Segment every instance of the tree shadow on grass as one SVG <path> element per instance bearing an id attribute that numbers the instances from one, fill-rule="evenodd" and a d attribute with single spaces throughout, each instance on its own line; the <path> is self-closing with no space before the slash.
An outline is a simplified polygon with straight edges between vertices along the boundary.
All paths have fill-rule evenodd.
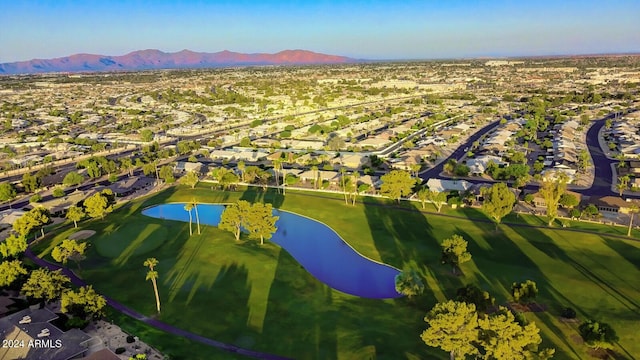
<path id="1" fill-rule="evenodd" d="M 442 218 L 437 216 L 427 218 L 423 213 L 413 210 L 390 207 L 383 200 L 371 199 L 365 204 L 365 213 L 374 244 L 380 255 L 382 262 L 396 267 L 402 270 L 406 267 L 415 268 L 424 279 L 426 291 L 421 297 L 426 309 L 439 301 L 444 301 L 452 296 L 456 288 L 462 286 L 462 280 L 451 272 L 450 267 L 441 265 L 441 252 L 440 243 L 444 238 L 442 233 L 448 231 L 434 228 Z"/>
<path id="2" fill-rule="evenodd" d="M 172 300 L 169 296 L 170 288 L 165 286 L 165 301 L 167 305 L 163 308 L 162 319 L 179 327 L 213 339 L 243 347 L 251 348 L 259 335 L 252 329 L 247 326 L 250 311 L 249 300 L 251 289 L 251 285 L 248 278 L 248 271 L 245 266 L 234 263 L 222 267 L 215 276 L 206 270 L 193 266 L 187 274 L 182 275 L 184 280 L 182 286 Z"/>
<path id="3" fill-rule="evenodd" d="M 249 187 L 241 194 L 240 200 L 245 200 L 251 203 L 259 202 L 268 203 L 272 204 L 273 208 L 280 208 L 284 202 L 286 196 L 279 192 L 278 189 L 268 188 L 265 190 L 259 187 Z"/>
<path id="4" fill-rule="evenodd" d="M 640 302 L 625 294 L 616 287 L 612 285 L 591 269 L 586 265 L 578 261 L 569 255 L 555 243 L 556 242 L 543 232 L 536 228 L 526 227 L 513 227 L 514 230 L 519 233 L 531 244 L 539 250 L 551 257 L 570 265 L 586 278 L 590 280 L 609 296 L 614 298 L 631 311 L 640 315 Z M 614 276 L 618 276 L 613 269 L 606 269 Z M 588 258 L 588 253 L 583 255 Z"/>
<path id="5" fill-rule="evenodd" d="M 268 302 L 261 338 L 258 343 L 258 349 L 279 355 L 299 359 L 338 359 L 337 333 L 336 326 L 343 314 L 333 305 L 333 290 L 312 276 L 292 257 L 286 251 L 280 250 L 274 278 L 269 289 Z"/>
<path id="6" fill-rule="evenodd" d="M 604 238 L 605 243 L 613 250 L 616 252 L 639 270 L 640 270 L 640 248 L 630 245 L 628 240 L 621 240 L 606 238 Z"/>
<path id="7" fill-rule="evenodd" d="M 341 339 L 342 348 L 348 351 L 349 358 L 368 359 L 388 359 L 409 358 L 422 359 L 433 358 L 433 354 L 429 353 L 430 348 L 423 343 L 420 337 L 421 332 L 427 327 L 423 320 L 426 309 L 418 310 L 414 307 L 401 306 L 398 302 L 405 302 L 405 299 L 383 300 L 354 297 L 339 303 L 338 308 L 341 315 L 339 319 L 339 326 L 346 336 Z"/>

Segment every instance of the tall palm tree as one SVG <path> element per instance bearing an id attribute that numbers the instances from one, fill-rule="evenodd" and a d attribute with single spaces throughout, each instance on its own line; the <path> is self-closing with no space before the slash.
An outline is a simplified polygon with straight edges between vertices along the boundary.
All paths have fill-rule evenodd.
<path id="1" fill-rule="evenodd" d="M 197 226 L 198 234 L 201 234 L 201 231 L 199 219 L 199 215 L 196 200 L 195 202 L 195 198 L 194 200 L 193 198 L 191 203 L 193 207 L 195 210 Z"/>
<path id="2" fill-rule="evenodd" d="M 345 201 L 345 204 L 349 205 L 348 204 L 347 185 L 346 171 L 347 173 L 346 168 L 342 167 L 341 167 L 339 171 L 340 171 L 340 176 L 341 186 L 342 188 Z"/>
<path id="3" fill-rule="evenodd" d="M 160 313 L 160 302 L 157 284 L 158 272 L 153 269 L 158 264 L 158 260 L 154 258 L 149 258 L 143 262 L 144 267 L 149 267 L 150 270 L 147 273 L 145 281 L 151 280 L 154 290 L 156 301 L 157 308 L 157 312 Z"/>
<path id="4" fill-rule="evenodd" d="M 634 215 L 640 211 L 640 209 L 637 205 L 633 204 L 629 209 L 629 214 L 630 218 L 627 235 L 629 237 L 631 236 L 631 232 L 632 228 Z"/>
<path id="5" fill-rule="evenodd" d="M 359 191 L 358 185 L 358 181 L 360 176 L 360 174 L 357 170 L 352 173 L 352 179 L 351 177 L 352 185 L 352 206 L 356 206 L 355 205 Z"/>
<path id="6" fill-rule="evenodd" d="M 317 180 L 318 166 L 314 165 L 311 168 L 313 175 L 313 184 L 315 190 L 317 187 Z"/>
<path id="7" fill-rule="evenodd" d="M 189 223 L 190 235 L 192 235 L 193 234 L 192 229 L 192 218 L 191 211 L 193 207 L 193 204 L 191 203 L 187 203 L 184 207 L 185 211 L 187 211 L 189 215 Z"/>
<path id="8" fill-rule="evenodd" d="M 274 159 L 273 161 L 274 169 L 273 167 L 276 183 L 276 187 L 280 188 L 279 187 L 279 170 L 281 167 L 282 161 L 279 159 Z"/>

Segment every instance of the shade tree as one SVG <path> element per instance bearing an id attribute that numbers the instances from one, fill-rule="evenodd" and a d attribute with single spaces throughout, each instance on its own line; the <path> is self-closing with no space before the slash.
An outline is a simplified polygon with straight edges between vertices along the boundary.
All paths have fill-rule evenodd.
<path id="1" fill-rule="evenodd" d="M 7 182 L 4 182 L 0 184 L 0 201 L 2 202 L 10 200 L 12 200 L 17 194 L 15 187 L 11 183 Z"/>
<path id="2" fill-rule="evenodd" d="M 380 177 L 382 184 L 380 190 L 381 194 L 399 202 L 401 197 L 411 194 L 416 183 L 416 179 L 412 178 L 409 172 L 401 170 L 392 170 L 392 171 Z"/>
<path id="3" fill-rule="evenodd" d="M 103 310 L 107 303 L 105 298 L 101 295 L 95 292 L 91 285 L 83 286 L 75 290 L 68 289 L 62 292 L 60 303 L 62 313 L 69 314 L 84 319 L 92 318 L 96 319 L 100 317 L 104 314 Z"/>
<path id="4" fill-rule="evenodd" d="M 516 200 L 515 195 L 507 186 L 505 183 L 495 183 L 490 187 L 481 189 L 481 193 L 483 198 L 482 209 L 489 215 L 496 225 L 496 230 L 502 219 L 502 218 L 509 214 L 512 210 Z"/>
<path id="5" fill-rule="evenodd" d="M 558 216 L 558 207 L 561 196 L 565 193 L 568 181 L 568 178 L 566 174 L 562 172 L 557 172 L 555 177 L 547 177 L 543 178 L 541 184 L 539 192 L 546 204 L 546 209 L 548 224 L 550 227 Z"/>
<path id="6" fill-rule="evenodd" d="M 82 220 L 86 215 L 84 211 L 81 207 L 75 206 L 71 206 L 67 211 L 66 215 L 65 215 L 67 219 L 73 221 L 75 229 L 76 228 L 78 227 L 77 222 Z"/>
<path id="7" fill-rule="evenodd" d="M 16 258 L 26 250 L 28 245 L 25 236 L 17 234 L 10 234 L 4 241 L 0 242 L 0 254 L 4 258 Z"/>
<path id="8" fill-rule="evenodd" d="M 444 240 L 441 245 L 442 250 L 441 255 L 441 260 L 443 264 L 447 264 L 452 266 L 452 270 L 454 275 L 459 265 L 470 260 L 472 256 L 467 250 L 468 241 L 464 240 L 462 236 L 455 234 L 453 236 Z"/>
<path id="9" fill-rule="evenodd" d="M 248 231 L 250 239 L 260 239 L 260 244 L 264 245 L 264 239 L 270 239 L 277 229 L 275 225 L 279 217 L 273 215 L 273 211 L 272 204 L 254 203 L 246 214 L 243 220 L 243 227 Z"/>
<path id="10" fill-rule="evenodd" d="M 449 353 L 451 360 L 458 358 L 463 359 L 467 356 L 478 354 L 478 349 L 474 346 L 474 342 L 478 339 L 478 315 L 476 311 L 475 305 L 451 300 L 443 303 L 437 303 L 427 314 L 424 319 L 427 324 L 427 328 L 421 333 L 421 338 L 428 346 L 437 347 Z"/>
<path id="11" fill-rule="evenodd" d="M 530 280 L 526 280 L 525 282 L 519 283 L 513 282 L 511 289 L 511 293 L 515 302 L 526 304 L 535 300 L 538 293 L 537 285 L 534 281 Z"/>
<path id="12" fill-rule="evenodd" d="M 19 260 L 6 260 L 0 263 L 0 287 L 7 287 L 14 283 L 19 277 L 27 274 L 28 273 L 22 262 Z"/>
<path id="13" fill-rule="evenodd" d="M 469 284 L 456 290 L 456 296 L 455 300 L 458 301 L 473 304 L 475 305 L 477 310 L 480 311 L 485 312 L 495 304 L 495 298 L 491 296 L 488 292 L 481 289 L 477 286 L 473 284 Z"/>
<path id="14" fill-rule="evenodd" d="M 188 186 L 190 186 L 193 190 L 199 181 L 199 177 L 198 174 L 194 171 L 189 171 L 183 176 L 179 179 L 179 183 Z"/>
<path id="15" fill-rule="evenodd" d="M 398 293 L 409 297 L 410 298 L 414 296 L 422 294 L 424 290 L 425 286 L 423 281 L 417 271 L 413 268 L 407 267 L 395 277 L 395 288 Z"/>
<path id="16" fill-rule="evenodd" d="M 61 273 L 61 270 L 52 271 L 43 268 L 34 270 L 31 272 L 29 277 L 22 287 L 21 293 L 26 296 L 43 301 L 51 301 L 60 297 L 62 293 L 66 288 L 70 280 L 67 276 Z"/>
<path id="17" fill-rule="evenodd" d="M 618 337 L 614 329 L 609 324 L 596 321 L 591 319 L 584 322 L 578 328 L 580 334 L 585 343 L 589 346 L 596 349 L 612 349 L 615 342 L 618 341 Z"/>
<path id="18" fill-rule="evenodd" d="M 73 260 L 80 269 L 79 262 L 84 260 L 88 242 L 79 242 L 73 239 L 65 239 L 51 251 L 51 255 L 54 260 L 63 264 L 66 264 L 68 260 Z"/>

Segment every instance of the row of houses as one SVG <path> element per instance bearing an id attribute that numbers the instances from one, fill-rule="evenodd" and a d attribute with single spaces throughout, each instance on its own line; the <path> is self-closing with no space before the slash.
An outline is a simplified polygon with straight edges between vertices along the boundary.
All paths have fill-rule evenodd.
<path id="1" fill-rule="evenodd" d="M 618 146 L 618 148 L 621 154 L 628 158 L 640 158 L 640 114 L 636 113 L 633 113 L 613 122 L 610 131 L 611 136 L 613 137 Z"/>

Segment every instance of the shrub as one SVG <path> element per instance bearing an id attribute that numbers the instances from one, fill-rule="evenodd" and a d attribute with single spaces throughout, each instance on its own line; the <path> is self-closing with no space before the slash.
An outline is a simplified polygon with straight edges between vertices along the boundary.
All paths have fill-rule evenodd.
<path id="1" fill-rule="evenodd" d="M 597 349 L 603 348 L 604 349 L 610 349 L 613 347 L 613 343 L 617 341 L 618 337 L 613 329 L 610 325 L 592 320 L 588 320 L 581 324 L 578 329 L 582 338 L 588 346 Z"/>
<path id="2" fill-rule="evenodd" d="M 127 344 L 128 343 L 132 343 L 136 341 L 135 340 L 134 336 L 130 335 L 128 335 L 126 339 Z"/>
<path id="3" fill-rule="evenodd" d="M 577 315 L 575 310 L 573 308 L 567 307 L 561 311 L 561 315 L 563 318 L 570 319 L 575 319 Z"/>
<path id="4" fill-rule="evenodd" d="M 29 200 L 30 203 L 36 203 L 42 200 L 42 198 L 40 194 L 36 194 L 32 196 L 31 196 Z"/>
<path id="5" fill-rule="evenodd" d="M 118 355 L 123 353 L 127 350 L 123 347 L 120 347 L 115 350 L 115 355 L 116 353 Z"/>

